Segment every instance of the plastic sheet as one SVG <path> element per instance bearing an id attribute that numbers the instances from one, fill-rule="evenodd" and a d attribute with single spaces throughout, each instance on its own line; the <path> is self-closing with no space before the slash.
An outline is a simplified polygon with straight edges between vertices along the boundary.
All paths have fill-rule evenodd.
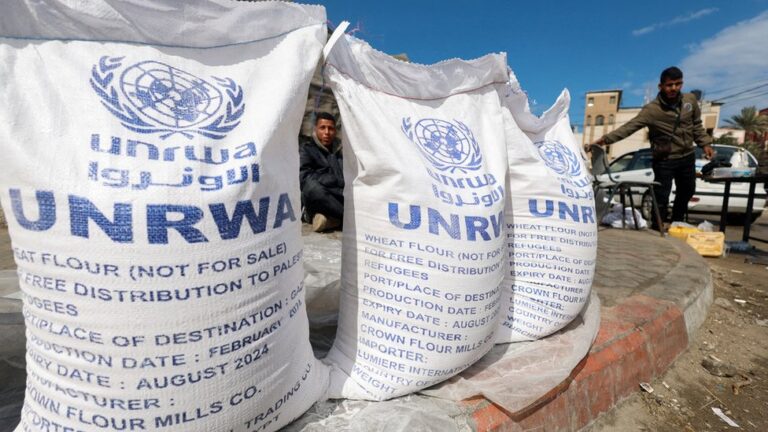
<path id="1" fill-rule="evenodd" d="M 303 235 L 304 247 L 303 253 L 305 276 L 304 282 L 305 296 L 310 327 L 310 339 L 315 355 L 319 358 L 324 358 L 332 345 L 335 337 L 339 308 L 341 284 L 340 280 L 341 262 L 341 241 L 322 234 L 311 233 Z"/>
<path id="2" fill-rule="evenodd" d="M 428 389 L 422 390 L 423 394 L 451 400 L 461 400 L 480 395 L 512 413 L 525 409 L 565 380 L 588 352 L 597 334 L 600 322 L 600 301 L 594 292 L 578 317 L 563 329 L 548 337 L 533 341 L 498 345 L 476 363 L 455 377 Z"/>
<path id="3" fill-rule="evenodd" d="M 340 276 L 341 262 L 341 241 L 319 233 L 312 233 L 303 236 L 304 248 L 303 252 L 305 276 L 304 282 L 306 299 L 310 324 L 316 326 L 335 325 L 337 321 L 339 308 Z"/>
<path id="4" fill-rule="evenodd" d="M 335 400 L 317 403 L 303 416 L 283 430 L 287 432 L 334 432 L 338 431 L 399 432 L 419 431 L 424 432 L 471 432 L 467 409 L 453 402 L 419 395 L 409 395 L 386 401 L 376 402 L 357 400 Z"/>
<path id="5" fill-rule="evenodd" d="M 406 430 L 461 430 L 468 414 L 455 402 L 475 396 L 483 396 L 510 412 L 518 412 L 528 407 L 565 380 L 588 352 L 600 326 L 600 301 L 593 292 L 589 301 L 576 319 L 559 332 L 540 340 L 497 345 L 492 351 L 462 373 L 436 386 L 421 391 L 421 395 L 412 395 L 384 402 L 353 401 L 349 400 L 320 402 L 287 429 L 292 431 L 379 430 L 395 431 Z M 338 298 L 339 278 L 340 242 L 322 235 L 305 236 L 304 256 L 307 273 L 305 285 L 311 329 L 310 333 L 316 354 L 327 352 L 332 342 L 335 328 L 331 320 L 337 311 L 333 311 L 333 299 Z"/>

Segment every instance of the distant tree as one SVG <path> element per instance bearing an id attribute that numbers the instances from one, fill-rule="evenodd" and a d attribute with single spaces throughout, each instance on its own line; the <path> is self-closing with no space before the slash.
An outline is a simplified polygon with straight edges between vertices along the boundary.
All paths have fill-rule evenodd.
<path id="1" fill-rule="evenodd" d="M 762 144 L 755 142 L 751 141 L 747 141 L 741 146 L 748 151 L 759 160 L 764 160 L 764 154 L 765 152 Z M 762 166 L 765 162 L 759 162 Z"/>
<path id="2" fill-rule="evenodd" d="M 738 145 L 738 141 L 736 137 L 734 137 L 732 133 L 730 132 L 727 133 L 713 139 L 713 143 L 716 144 L 722 144 L 735 146 Z"/>
<path id="3" fill-rule="evenodd" d="M 768 116 L 760 115 L 755 106 L 741 108 L 741 113 L 733 116 L 729 119 L 725 119 L 725 123 L 735 128 L 745 130 L 745 144 L 751 143 L 761 139 L 765 132 L 768 131 Z"/>

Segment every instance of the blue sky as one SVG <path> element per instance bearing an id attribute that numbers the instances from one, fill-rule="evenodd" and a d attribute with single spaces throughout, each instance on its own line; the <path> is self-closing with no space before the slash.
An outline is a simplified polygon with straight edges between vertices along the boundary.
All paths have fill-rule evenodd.
<path id="1" fill-rule="evenodd" d="M 404 1 L 320 0 L 326 7 L 329 20 L 334 25 L 343 20 L 350 21 L 356 36 L 365 40 L 375 48 L 390 54 L 406 53 L 413 62 L 427 64 L 454 57 L 470 59 L 492 52 L 507 52 L 509 64 L 528 93 L 535 112 L 540 113 L 553 102 L 564 86 L 572 93 L 571 119 L 578 125 L 583 119 L 585 91 L 619 88 L 624 90 L 622 106 L 641 106 L 647 93 L 655 96 L 659 72 L 667 66 L 678 65 L 685 71 L 685 89 L 702 88 L 707 99 L 726 97 L 723 118 L 736 113 L 745 105 L 768 107 L 768 0 L 697 1 L 693 0 L 595 1 L 502 1 Z"/>

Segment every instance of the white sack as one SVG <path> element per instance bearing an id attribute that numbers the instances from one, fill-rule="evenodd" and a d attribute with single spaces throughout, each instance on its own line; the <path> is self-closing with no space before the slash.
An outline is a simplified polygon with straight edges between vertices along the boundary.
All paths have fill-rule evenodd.
<path id="1" fill-rule="evenodd" d="M 376 51 L 363 42 L 346 36 L 333 48 L 326 67 L 345 125 L 345 215 L 344 219 L 341 304 L 337 338 L 326 360 L 333 365 L 329 396 L 382 400 L 412 392 L 446 379 L 471 365 L 491 348 L 497 323 L 500 289 L 504 268 L 504 231 L 503 227 L 504 183 L 507 168 L 503 123 L 497 87 L 506 81 L 505 55 L 491 55 L 472 61 L 453 60 L 430 66 L 404 63 Z"/>
<path id="2" fill-rule="evenodd" d="M 540 117 L 534 116 L 529 110 L 526 96 L 511 72 L 510 85 L 503 94 L 509 168 L 508 196 L 505 218 L 509 241 L 508 246 L 509 265 L 501 308 L 503 320 L 495 342 L 504 343 L 541 338 L 561 329 L 575 318 L 589 298 L 594 273 L 597 248 L 597 228 L 591 179 L 579 146 L 572 132 L 568 115 L 569 93 L 565 90 L 550 109 Z"/>
<path id="3" fill-rule="evenodd" d="M 307 319 L 303 301 L 302 243 L 300 238 L 297 137 L 311 74 L 318 60 L 326 35 L 324 8 L 275 3 L 242 3 L 226 1 L 28 1 L 3 2 L 0 8 L 0 147 L 3 159 L 0 175 L 0 199 L 7 215 L 24 298 L 27 333 L 27 389 L 20 430 L 147 430 L 214 431 L 277 430 L 310 407 L 325 391 L 329 370 L 314 359 L 308 340 Z"/>

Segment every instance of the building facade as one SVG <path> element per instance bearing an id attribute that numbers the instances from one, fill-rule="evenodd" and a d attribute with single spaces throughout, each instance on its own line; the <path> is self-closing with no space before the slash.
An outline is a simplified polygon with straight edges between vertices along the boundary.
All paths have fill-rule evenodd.
<path id="1" fill-rule="evenodd" d="M 625 124 L 640 112 L 641 107 L 621 107 L 622 90 L 615 89 L 587 92 L 585 99 L 585 112 L 582 137 L 582 144 L 591 143 L 605 134 L 610 132 Z M 610 161 L 626 153 L 650 146 L 647 127 L 639 130 L 627 138 L 607 147 L 607 153 Z M 721 102 L 700 101 L 703 125 L 708 134 L 712 135 L 719 121 Z"/>

